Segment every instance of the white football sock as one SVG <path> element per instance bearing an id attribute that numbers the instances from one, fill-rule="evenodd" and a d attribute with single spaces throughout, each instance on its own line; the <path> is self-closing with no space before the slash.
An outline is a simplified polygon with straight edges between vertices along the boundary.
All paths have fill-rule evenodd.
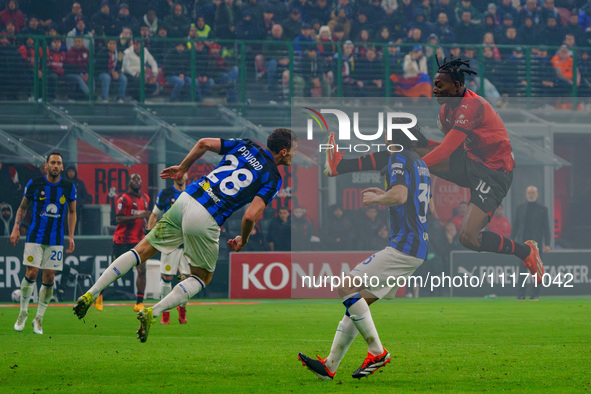
<path id="1" fill-rule="evenodd" d="M 171 291 L 172 290 L 171 281 L 165 281 L 162 277 L 161 279 L 161 290 L 160 299 L 162 299 L 166 297 Z"/>
<path id="2" fill-rule="evenodd" d="M 24 276 L 21 282 L 21 289 L 20 312 L 23 313 L 28 313 L 28 307 L 33 289 L 35 285 L 35 281 L 30 281 Z"/>
<path id="3" fill-rule="evenodd" d="M 42 320 L 47 307 L 51 300 L 53 293 L 53 283 L 49 285 L 44 283 L 43 283 L 40 290 L 39 295 L 39 300 L 37 312 L 36 317 Z"/>
<path id="4" fill-rule="evenodd" d="M 190 275 L 182 274 L 181 275 L 181 282 L 190 277 Z M 180 305 L 182 308 L 186 308 L 186 304 L 187 304 L 186 302 Z"/>
<path id="5" fill-rule="evenodd" d="M 358 334 L 359 332 L 357 328 L 349 316 L 345 315 L 340 322 L 336 331 L 329 356 L 328 356 L 325 364 L 332 373 L 336 372 L 340 363 L 345 355 L 348 349 Z"/>
<path id="6" fill-rule="evenodd" d="M 132 249 L 132 250 L 125 253 L 120 256 L 115 260 L 111 264 L 103 273 L 88 291 L 92 294 L 92 299 L 95 300 L 98 295 L 112 283 L 127 273 L 131 269 L 139 263 L 140 261 L 139 257 L 136 251 Z"/>
<path id="7" fill-rule="evenodd" d="M 348 307 L 351 319 L 367 343 L 368 345 L 368 351 L 375 356 L 380 355 L 383 351 L 383 347 L 380 340 L 375 326 L 372 317 L 369 307 L 365 299 L 361 298 Z"/>
<path id="8" fill-rule="evenodd" d="M 205 286 L 201 280 L 195 276 L 192 276 L 177 284 L 170 293 L 153 307 L 153 317 L 156 318 L 163 312 L 171 309 L 179 305 L 184 304 L 193 296 L 201 291 Z"/>

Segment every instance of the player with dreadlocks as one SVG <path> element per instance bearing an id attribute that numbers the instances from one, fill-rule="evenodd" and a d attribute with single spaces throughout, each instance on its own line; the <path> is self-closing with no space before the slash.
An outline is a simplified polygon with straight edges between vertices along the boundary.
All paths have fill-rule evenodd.
<path id="1" fill-rule="evenodd" d="M 476 75 L 470 68 L 469 61 L 453 57 L 449 60 L 444 59 L 441 64 L 437 58 L 439 68 L 433 80 L 433 93 L 441 107 L 439 112 L 438 125 L 445 135 L 441 144 L 430 140 L 427 147 L 416 148 L 417 153 L 421 156 L 433 174 L 463 187 L 470 188 L 471 196 L 469 205 L 460 229 L 459 240 L 462 245 L 471 250 L 515 255 L 521 259 L 532 275 L 537 275 L 537 282 L 541 283 L 544 269 L 536 241 L 527 241 L 521 244 L 490 231 L 482 231 L 506 195 L 511 185 L 515 163 L 509 138 L 503 122 L 498 114 L 487 101 L 465 87 L 465 75 Z"/>

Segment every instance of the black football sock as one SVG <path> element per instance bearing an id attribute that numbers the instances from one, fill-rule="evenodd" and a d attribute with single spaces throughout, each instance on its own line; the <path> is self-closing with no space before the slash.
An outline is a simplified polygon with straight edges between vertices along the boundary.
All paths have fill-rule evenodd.
<path id="1" fill-rule="evenodd" d="M 143 303 L 144 295 L 145 294 L 137 293 L 136 301 L 136 305 L 137 304 Z"/>
<path id="2" fill-rule="evenodd" d="M 503 237 L 491 231 L 483 231 L 481 245 L 479 251 L 484 251 L 503 254 L 508 254 L 515 255 L 524 261 L 529 255 L 531 250 L 529 246 L 524 244 L 518 243 L 508 238 Z"/>

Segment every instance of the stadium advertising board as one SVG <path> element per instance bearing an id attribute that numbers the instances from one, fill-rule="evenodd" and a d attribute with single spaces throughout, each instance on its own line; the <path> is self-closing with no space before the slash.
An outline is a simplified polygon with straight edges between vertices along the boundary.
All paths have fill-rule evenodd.
<path id="1" fill-rule="evenodd" d="M 371 256 L 373 252 L 287 252 L 247 253 L 230 253 L 230 288 L 229 295 L 231 299 L 251 299 L 255 298 L 268 299 L 311 298 L 338 298 L 335 287 L 337 281 L 347 274 L 359 263 Z"/>
<path id="2" fill-rule="evenodd" d="M 467 251 L 456 251 L 451 253 L 451 277 L 459 277 L 463 278 L 461 286 L 459 278 L 455 283 L 459 286 L 452 285 L 452 295 L 463 297 L 479 297 L 493 294 L 497 296 L 516 296 L 520 286 L 528 279 L 527 287 L 533 286 L 532 278 L 528 274 L 518 272 L 521 263 L 515 256 L 500 255 Z M 558 251 L 546 253 L 543 257 L 545 272 L 542 283 L 538 284 L 540 296 L 557 295 L 591 295 L 591 251 L 580 250 L 578 251 Z"/>
<path id="3" fill-rule="evenodd" d="M 95 281 L 109 265 L 112 259 L 112 239 L 85 239 L 75 238 L 76 248 L 73 254 L 64 254 L 64 264 L 69 266 L 83 273 L 92 273 Z M 4 252 L 0 256 L 0 301 L 6 302 L 11 300 L 10 296 L 12 292 L 20 287 L 21 280 L 25 274 L 26 268 L 23 264 L 24 241 L 19 242 L 15 248 L 11 246 L 8 237 L 1 237 L 0 242 L 1 248 Z M 131 270 L 106 290 L 105 295 L 112 299 L 125 299 L 134 298 L 135 270 Z M 64 301 L 71 301 L 73 296 L 73 282 L 70 280 L 66 290 Z M 81 282 L 83 292 L 92 285 L 88 279 Z M 58 272 L 55 283 L 63 281 L 62 274 Z M 41 274 L 37 280 L 37 287 L 41 282 Z M 112 298 L 108 293 L 113 293 Z"/>

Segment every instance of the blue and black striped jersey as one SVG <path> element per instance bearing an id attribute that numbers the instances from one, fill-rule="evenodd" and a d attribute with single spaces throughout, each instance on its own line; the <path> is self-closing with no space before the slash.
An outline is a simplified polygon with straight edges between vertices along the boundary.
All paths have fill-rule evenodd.
<path id="1" fill-rule="evenodd" d="M 161 212 L 164 213 L 168 211 L 172 205 L 178 198 L 182 192 L 182 191 L 177 190 L 173 183 L 173 185 L 160 191 L 156 199 L 156 205 Z"/>
<path id="2" fill-rule="evenodd" d="M 262 198 L 266 205 L 274 197 L 281 188 L 282 184 L 281 176 L 270 151 L 263 149 L 249 139 L 233 139 L 229 140 L 221 139 L 221 146 L 220 155 L 224 155 L 223 159 L 212 172 L 198 180 L 193 182 L 187 187 L 186 192 L 206 208 L 220 226 L 232 213 L 253 200 L 255 196 Z"/>
<path id="3" fill-rule="evenodd" d="M 405 185 L 408 189 L 407 199 L 405 203 L 397 206 L 393 206 L 389 208 L 391 224 L 390 246 L 408 255 L 423 259 L 427 257 L 428 242 L 427 216 L 431 194 L 430 188 L 431 184 L 430 174 L 428 168 L 424 162 L 414 151 L 405 150 L 391 155 L 387 169 L 387 190 L 398 184 Z"/>
<path id="4" fill-rule="evenodd" d="M 64 223 L 66 220 L 67 207 L 68 203 L 76 200 L 76 189 L 73 184 L 60 177 L 60 181 L 55 184 L 50 183 L 44 176 L 29 180 L 24 191 L 24 195 L 32 204 L 32 220 L 28 231 L 27 242 L 45 245 L 63 245 L 64 231 Z"/>

